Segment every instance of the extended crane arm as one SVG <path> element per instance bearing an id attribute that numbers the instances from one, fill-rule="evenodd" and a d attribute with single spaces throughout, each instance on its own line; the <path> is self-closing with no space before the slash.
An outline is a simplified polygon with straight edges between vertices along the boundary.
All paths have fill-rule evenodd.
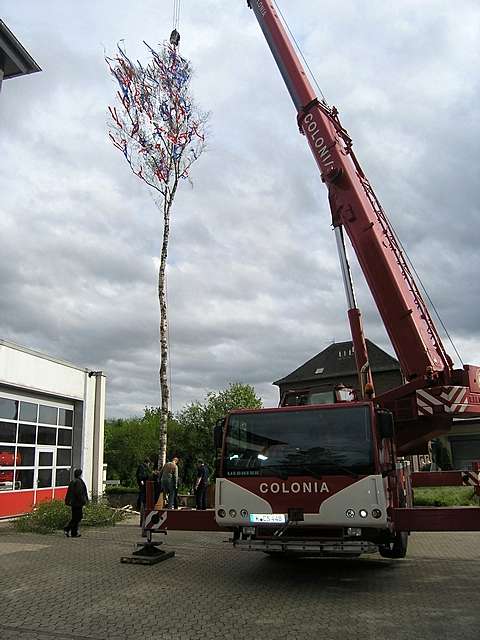
<path id="1" fill-rule="evenodd" d="M 333 223 L 334 227 L 342 225 L 346 230 L 407 380 L 429 377 L 445 384 L 451 382 L 452 362 L 441 342 L 427 307 L 422 298 L 386 216 L 373 190 L 352 151 L 352 141 L 341 124 L 336 110 L 319 101 L 291 44 L 273 3 L 266 0 L 252 0 L 248 3 L 254 12 L 278 66 L 297 111 L 300 130 L 306 137 L 328 191 Z"/>

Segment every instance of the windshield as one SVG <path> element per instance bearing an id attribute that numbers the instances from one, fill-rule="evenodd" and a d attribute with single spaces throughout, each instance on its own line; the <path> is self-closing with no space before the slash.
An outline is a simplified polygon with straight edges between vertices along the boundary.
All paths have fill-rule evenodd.
<path id="1" fill-rule="evenodd" d="M 224 476 L 287 475 L 355 474 L 368 474 L 373 472 L 370 414 L 368 406 L 338 407 L 327 409 L 321 408 L 293 411 L 280 411 L 231 414 L 228 421 L 224 462 Z"/>
<path id="2" fill-rule="evenodd" d="M 335 396 L 332 390 L 320 392 L 291 392 L 287 393 L 283 401 L 283 406 L 296 406 L 318 404 L 335 403 Z"/>

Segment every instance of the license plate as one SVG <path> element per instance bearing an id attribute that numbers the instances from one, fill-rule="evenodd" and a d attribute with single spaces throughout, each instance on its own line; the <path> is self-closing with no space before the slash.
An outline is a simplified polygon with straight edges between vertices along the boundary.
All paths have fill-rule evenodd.
<path id="1" fill-rule="evenodd" d="M 259 523 L 264 524 L 284 524 L 286 521 L 285 514 L 250 514 L 250 523 L 255 523 L 255 524 Z"/>

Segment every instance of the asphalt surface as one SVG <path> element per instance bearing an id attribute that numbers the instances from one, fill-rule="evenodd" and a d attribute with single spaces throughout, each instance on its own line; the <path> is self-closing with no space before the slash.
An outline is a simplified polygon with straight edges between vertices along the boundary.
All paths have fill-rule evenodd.
<path id="1" fill-rule="evenodd" d="M 61 533 L 49 535 L 18 534 L 3 522 L 0 529 L 0 639 L 5 640 L 109 640 L 158 639 L 185 640 L 236 639 L 369 640 L 417 640 L 477 640 L 480 636 L 480 533 L 452 533 L 412 534 L 407 558 L 403 560 L 386 560 L 374 555 L 352 560 L 314 559 L 277 559 L 258 553 L 233 550 L 226 541 L 227 533 L 170 532 L 164 549 L 175 549 L 176 557 L 154 566 L 120 564 L 120 556 L 129 555 L 140 538 L 138 528 L 130 524 L 101 529 L 84 529 L 80 539 L 65 539 Z"/>

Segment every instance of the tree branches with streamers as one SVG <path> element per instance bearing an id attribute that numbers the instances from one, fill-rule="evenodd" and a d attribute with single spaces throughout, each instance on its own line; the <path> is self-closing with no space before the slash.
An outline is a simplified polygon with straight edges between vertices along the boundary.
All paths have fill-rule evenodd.
<path id="1" fill-rule="evenodd" d="M 118 45 L 116 56 L 106 58 L 107 65 L 118 86 L 116 105 L 110 107 L 109 135 L 113 144 L 123 155 L 133 173 L 156 192 L 155 202 L 163 214 L 163 232 L 158 279 L 158 292 L 160 311 L 160 368 L 159 373 L 161 394 L 159 464 L 164 464 L 166 455 L 166 444 L 170 391 L 167 374 L 168 352 L 168 324 L 166 290 L 166 270 L 171 209 L 180 180 L 190 180 L 191 167 L 205 149 L 206 127 L 209 114 L 199 110 L 194 103 L 190 89 L 192 70 L 190 62 L 178 53 L 179 35 L 178 37 L 169 43 L 165 42 L 158 51 L 144 42 L 150 55 L 150 61 L 144 66 L 140 61 L 134 62 L 128 57 L 124 46 Z"/>
<path id="2" fill-rule="evenodd" d="M 179 54 L 176 47 L 166 42 L 158 52 L 144 42 L 152 57 L 146 67 L 138 61 L 133 63 L 119 44 L 115 58 L 106 58 L 110 71 L 120 85 L 117 94 L 118 106 L 109 107 L 111 119 L 109 135 L 115 147 L 121 151 L 134 174 L 165 197 L 171 197 L 172 189 L 180 179 L 188 179 L 191 166 L 205 149 L 205 125 L 209 115 L 195 108 L 190 91 L 190 84 L 192 73 L 190 62 Z"/>

